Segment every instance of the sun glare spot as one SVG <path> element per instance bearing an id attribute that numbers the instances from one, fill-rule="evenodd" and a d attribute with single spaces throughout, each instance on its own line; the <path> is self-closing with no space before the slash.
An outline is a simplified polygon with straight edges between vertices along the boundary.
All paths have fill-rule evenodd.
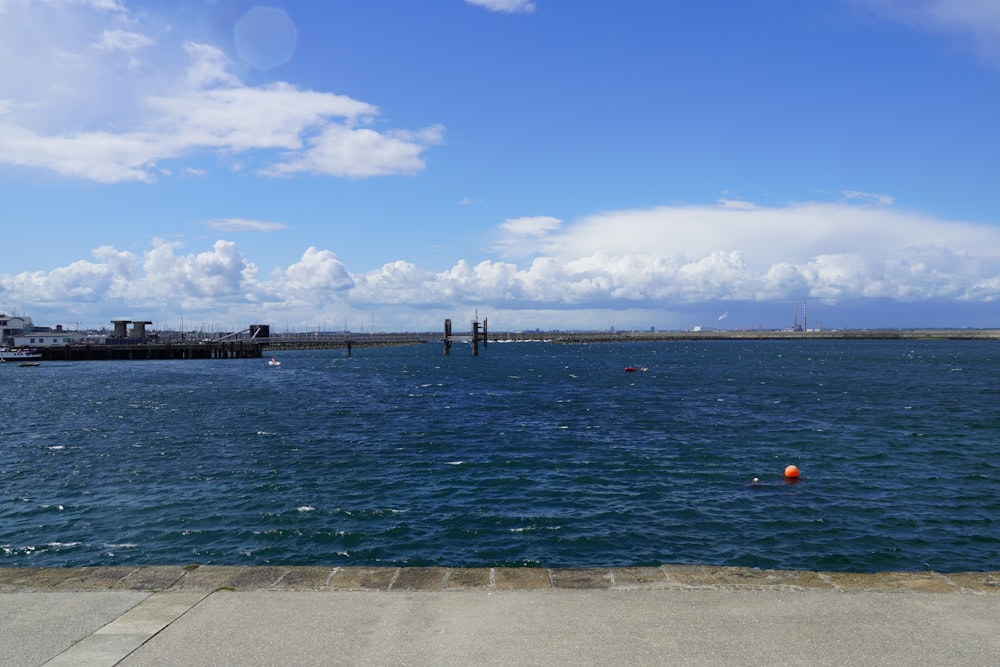
<path id="1" fill-rule="evenodd" d="M 283 65 L 290 61 L 296 45 L 298 34 L 293 22 L 283 10 L 262 6 L 258 6 L 249 10 L 236 24 L 234 30 L 236 49 L 241 59 L 259 69 L 268 70 Z"/>

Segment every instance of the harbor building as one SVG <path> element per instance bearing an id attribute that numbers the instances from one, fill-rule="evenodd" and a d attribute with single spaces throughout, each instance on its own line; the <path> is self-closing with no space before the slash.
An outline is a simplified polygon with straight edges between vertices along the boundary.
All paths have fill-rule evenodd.
<path id="1" fill-rule="evenodd" d="M 45 348 L 58 346 L 88 344 L 103 344 L 107 341 L 105 336 L 72 331 L 64 331 L 62 325 L 57 325 L 55 331 L 35 331 L 13 337 L 13 345 L 17 347 Z"/>
<path id="2" fill-rule="evenodd" d="M 18 316 L 10 316 L 0 313 L 0 344 L 7 345 L 15 345 L 14 337 L 32 332 L 34 328 L 30 317 Z"/>

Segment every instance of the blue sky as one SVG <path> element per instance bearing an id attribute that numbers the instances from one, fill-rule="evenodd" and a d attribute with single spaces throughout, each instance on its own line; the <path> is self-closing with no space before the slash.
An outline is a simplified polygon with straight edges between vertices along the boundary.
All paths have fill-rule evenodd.
<path id="1" fill-rule="evenodd" d="M 36 324 L 99 327 L 116 318 L 152 320 L 160 328 L 240 329 L 255 321 L 283 329 L 439 330 L 445 316 L 462 323 L 478 312 L 496 329 L 680 329 L 692 327 L 785 327 L 807 302 L 810 327 L 1000 326 L 1000 131 L 1000 5 L 992 0 L 713 0 L 695 3 L 666 0 L 350 0 L 255 3 L 233 0 L 0 0 L 0 205 L 5 251 L 0 267 L 0 311 L 30 314 Z"/>

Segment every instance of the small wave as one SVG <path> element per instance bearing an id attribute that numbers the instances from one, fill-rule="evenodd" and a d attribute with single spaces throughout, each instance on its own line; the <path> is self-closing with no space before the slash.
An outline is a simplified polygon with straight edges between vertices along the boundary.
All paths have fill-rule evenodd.
<path id="1" fill-rule="evenodd" d="M 315 507 L 307 505 L 304 505 L 297 508 L 297 511 L 302 512 L 310 512 L 315 511 Z"/>
<path id="2" fill-rule="evenodd" d="M 65 449 L 65 445 L 52 445 L 47 447 L 47 449 L 52 450 L 61 450 Z"/>
<path id="3" fill-rule="evenodd" d="M 446 460 L 445 465 L 449 465 L 454 466 L 464 465 L 465 462 L 460 460 L 455 460 L 457 461 L 447 461 Z"/>
<path id="4" fill-rule="evenodd" d="M 351 510 L 343 509 L 337 510 L 346 516 L 365 518 L 375 518 L 392 515 L 400 514 L 408 512 L 408 510 L 391 508 L 374 508 L 370 509 Z"/>
<path id="5" fill-rule="evenodd" d="M 541 530 L 556 531 L 561 530 L 562 526 L 558 525 L 550 526 L 531 526 L 518 527 L 509 529 L 509 532 L 516 533 L 536 531 Z"/>
<path id="6" fill-rule="evenodd" d="M 0 547 L 0 551 L 6 556 L 23 555 L 31 555 L 36 549 L 33 545 L 17 546 L 5 545 Z"/>

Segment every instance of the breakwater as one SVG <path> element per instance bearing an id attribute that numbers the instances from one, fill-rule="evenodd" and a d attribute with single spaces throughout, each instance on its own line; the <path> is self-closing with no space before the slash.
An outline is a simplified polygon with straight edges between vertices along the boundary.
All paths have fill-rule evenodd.
<path id="1" fill-rule="evenodd" d="M 809 341 L 914 340 L 1000 340 L 1000 329 L 879 329 L 873 330 L 788 331 L 770 330 L 682 331 L 584 332 L 557 332 L 505 334 L 497 336 L 499 341 L 542 339 L 547 341 L 563 343 L 689 341 L 711 341 L 722 340 L 743 341 L 766 340 Z"/>

